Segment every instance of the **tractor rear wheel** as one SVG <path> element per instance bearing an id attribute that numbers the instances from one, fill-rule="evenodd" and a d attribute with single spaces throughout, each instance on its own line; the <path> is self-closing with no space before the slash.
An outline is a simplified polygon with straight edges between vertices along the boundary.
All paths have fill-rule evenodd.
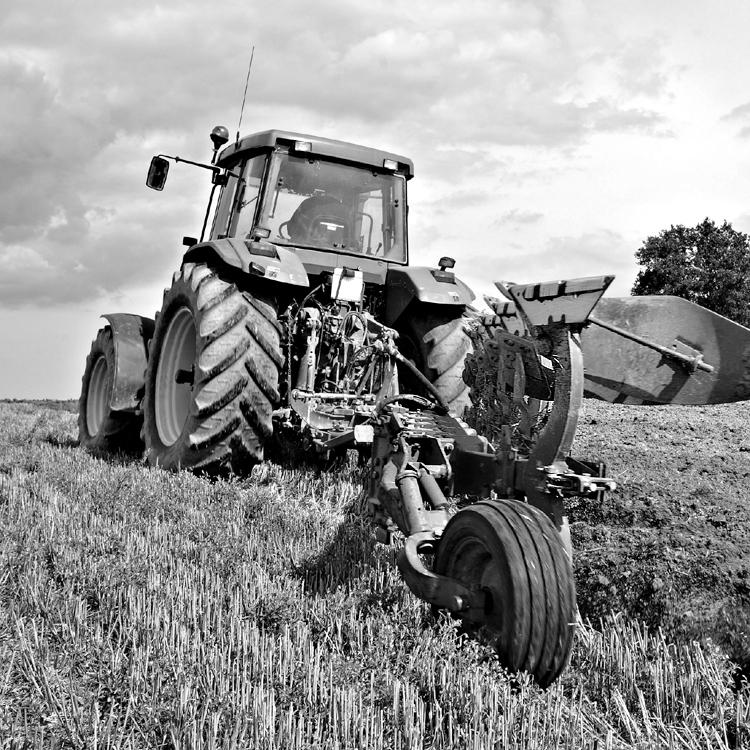
<path id="1" fill-rule="evenodd" d="M 157 316 L 146 372 L 143 434 L 149 463 L 168 469 L 187 468 L 215 473 L 227 469 L 244 474 L 263 457 L 263 445 L 273 432 L 272 411 L 278 399 L 279 369 L 283 363 L 276 307 L 272 300 L 258 293 L 250 293 L 223 279 L 204 264 L 187 263 L 174 275 L 172 287 L 165 292 L 161 313 Z"/>
<path id="2" fill-rule="evenodd" d="M 404 316 L 404 322 L 400 329 L 400 348 L 405 357 L 411 360 L 435 387 L 452 412 L 462 418 L 470 405 L 469 388 L 463 377 L 466 356 L 473 350 L 472 342 L 465 329 L 466 321 L 463 308 L 452 308 L 441 305 L 422 304 L 411 308 Z M 414 387 L 406 373 L 406 387 Z M 422 388 L 416 387 L 417 392 L 422 392 Z"/>
<path id="3" fill-rule="evenodd" d="M 80 445 L 93 452 L 100 453 L 112 453 L 117 452 L 138 453 L 143 447 L 140 437 L 141 418 L 132 412 L 115 411 L 110 408 L 116 362 L 113 335 L 109 325 L 100 330 L 92 343 L 91 350 L 87 358 L 82 381 L 82 389 L 79 403 L 78 424 Z"/>
<path id="4" fill-rule="evenodd" d="M 479 624 L 488 630 L 500 660 L 510 671 L 528 671 L 540 686 L 547 687 L 557 678 L 567 664 L 572 646 L 575 617 L 575 591 L 572 567 L 559 534 L 548 517 L 535 507 L 515 500 L 479 502 L 460 511 L 447 524 L 438 547 L 435 564 L 435 572 L 458 580 L 468 587 L 481 589 L 486 596 L 484 613 Z"/>

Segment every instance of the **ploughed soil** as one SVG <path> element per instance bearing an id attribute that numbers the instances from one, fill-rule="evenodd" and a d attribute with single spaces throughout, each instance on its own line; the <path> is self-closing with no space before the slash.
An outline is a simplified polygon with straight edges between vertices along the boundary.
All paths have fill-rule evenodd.
<path id="1" fill-rule="evenodd" d="M 607 613 L 621 611 L 678 641 L 711 640 L 735 661 L 744 675 L 750 678 L 750 402 L 709 406 L 642 406 L 616 405 L 585 399 L 572 456 L 605 461 L 608 475 L 618 483 L 617 491 L 606 494 L 603 501 L 574 500 L 569 506 L 579 607 L 583 618 L 595 623 Z"/>

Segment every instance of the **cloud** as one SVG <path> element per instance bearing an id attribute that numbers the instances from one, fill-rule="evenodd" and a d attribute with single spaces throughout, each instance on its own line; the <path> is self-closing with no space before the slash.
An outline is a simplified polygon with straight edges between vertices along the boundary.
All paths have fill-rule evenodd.
<path id="1" fill-rule="evenodd" d="M 610 291 L 611 295 L 629 294 L 637 268 L 634 254 L 637 247 L 631 240 L 619 232 L 608 229 L 597 229 L 575 236 L 553 236 L 545 244 L 541 251 L 530 259 L 533 264 L 544 267 L 551 272 L 550 278 L 572 278 L 603 275 L 615 275 L 615 280 Z"/>
<path id="2" fill-rule="evenodd" d="M 741 124 L 742 126 L 738 132 L 738 136 L 745 138 L 750 137 L 750 101 L 734 108 L 720 119 L 724 121 Z"/>
<path id="3" fill-rule="evenodd" d="M 85 118 L 81 103 L 66 97 L 42 71 L 8 59 L 0 60 L 0 100 L 8 104 L 0 114 L 0 297 L 4 306 L 58 302 L 74 302 L 144 281 L 162 263 L 154 257 L 152 237 L 157 235 L 157 227 L 170 228 L 179 236 L 179 225 L 189 214 L 174 200 L 164 202 L 159 209 L 150 208 L 143 184 L 147 157 L 133 140 L 123 163 L 106 157 L 118 155 L 121 133 L 106 122 L 111 114 L 105 106 L 97 117 Z M 134 157 L 141 159 L 135 169 Z"/>
<path id="4" fill-rule="evenodd" d="M 494 220 L 490 226 L 501 226 L 506 224 L 515 225 L 532 224 L 538 222 L 544 217 L 544 213 L 523 209 L 514 208 L 505 212 Z"/>
<path id="5" fill-rule="evenodd" d="M 663 97 L 669 95 L 670 83 L 679 68 L 666 62 L 663 50 L 665 39 L 659 36 L 653 36 L 631 40 L 623 44 L 615 56 L 616 62 L 616 79 L 623 92 L 633 95 L 644 95 L 650 97 Z"/>
<path id="6" fill-rule="evenodd" d="M 265 5 L 262 13 L 237 0 L 215 6 L 190 0 L 175 6 L 135 0 L 124 6 L 111 0 L 82 0 L 55 14 L 40 0 L 12 0 L 0 28 L 0 277 L 0 304 L 73 303 L 85 296 L 114 294 L 147 283 L 180 261 L 179 237 L 199 232 L 207 191 L 205 176 L 175 168 L 165 194 L 149 194 L 143 184 L 147 162 L 154 151 L 209 159 L 208 131 L 217 123 L 236 128 L 251 43 L 257 44 L 243 123 L 244 131 L 284 126 L 376 146 L 414 156 L 417 174 L 434 183 L 426 200 L 461 224 L 457 212 L 479 207 L 501 179 L 510 179 L 502 152 L 503 148 L 574 149 L 594 133 L 655 132 L 661 125 L 660 115 L 644 97 L 635 102 L 629 96 L 659 93 L 665 87 L 657 44 L 633 49 L 611 33 L 593 33 L 596 16 L 577 3 L 514 4 L 475 0 L 457 6 L 416 0 L 401 8 L 382 0 L 362 5 L 326 0 L 310 5 L 284 0 Z M 607 74 L 591 84 L 592 60 Z M 480 173 L 484 184 L 472 186 Z"/>
<path id="7" fill-rule="evenodd" d="M 634 279 L 637 266 L 634 259 L 635 246 L 619 232 L 605 229 L 598 229 L 573 236 L 553 236 L 536 248 L 519 247 L 511 243 L 505 244 L 502 250 L 479 254 L 472 262 L 471 274 L 467 280 L 476 291 L 486 289 L 488 280 L 508 280 L 519 283 L 578 278 L 592 276 L 616 275 L 610 291 L 610 296 L 627 295 Z"/>
<path id="8" fill-rule="evenodd" d="M 29 69 L 14 61 L 0 60 L 0 99 L 4 104 L 0 116 L 0 217 L 0 241 L 16 241 L 26 237 L 32 238 L 40 235 L 58 209 L 63 197 L 69 193 L 70 180 L 80 160 L 85 154 L 80 142 L 75 136 L 77 122 L 75 116 L 56 100 L 55 91 L 41 71 Z"/>
<path id="9" fill-rule="evenodd" d="M 471 189 L 452 190 L 427 203 L 421 208 L 427 216 L 455 216 L 457 212 L 468 209 L 472 210 L 484 206 L 493 200 L 494 196 L 492 192 L 475 188 Z"/>

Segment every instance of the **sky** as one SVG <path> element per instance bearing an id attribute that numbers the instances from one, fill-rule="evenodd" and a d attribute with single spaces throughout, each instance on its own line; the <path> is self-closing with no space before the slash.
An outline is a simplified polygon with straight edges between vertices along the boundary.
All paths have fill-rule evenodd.
<path id="1" fill-rule="evenodd" d="M 695 225 L 706 217 L 750 232 L 750 86 L 750 3 L 744 0 L 709 3 L 698 0 L 464 0 L 276 1 L 166 2 L 95 0 L 5 0 L 0 11 L 0 398 L 77 398 L 87 352 L 106 312 L 132 312 L 152 317 L 182 257 L 182 235 L 199 235 L 210 185 L 205 171 L 174 163 L 162 193 L 144 187 L 150 156 L 165 153 L 199 161 L 211 159 L 209 132 L 220 123 L 236 134 L 251 47 L 255 49 L 241 133 L 277 128 L 355 142 L 410 156 L 416 176 L 409 184 L 411 263 L 433 266 L 443 254 L 456 258 L 456 272 L 480 296 L 494 292 L 493 280 L 528 282 L 615 273 L 609 296 L 627 296 L 638 269 L 634 255 L 645 239 L 674 224 Z"/>

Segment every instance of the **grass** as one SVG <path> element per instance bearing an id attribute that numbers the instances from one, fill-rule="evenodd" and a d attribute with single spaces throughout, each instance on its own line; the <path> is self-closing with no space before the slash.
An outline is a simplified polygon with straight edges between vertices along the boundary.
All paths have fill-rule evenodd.
<path id="1" fill-rule="evenodd" d="M 507 675 L 485 647 L 460 635 L 448 617 L 433 618 L 429 608 L 408 593 L 395 568 L 393 550 L 374 543 L 364 514 L 361 471 L 352 466 L 329 475 L 265 464 L 244 481 L 217 481 L 147 469 L 139 461 L 95 459 L 75 446 L 75 414 L 38 405 L 4 403 L 0 413 L 0 748 L 598 748 L 736 748 L 750 746 L 750 689 L 734 687 L 730 660 L 712 644 L 671 643 L 660 633 L 616 615 L 578 629 L 571 666 L 560 681 L 544 692 L 524 677 Z"/>

